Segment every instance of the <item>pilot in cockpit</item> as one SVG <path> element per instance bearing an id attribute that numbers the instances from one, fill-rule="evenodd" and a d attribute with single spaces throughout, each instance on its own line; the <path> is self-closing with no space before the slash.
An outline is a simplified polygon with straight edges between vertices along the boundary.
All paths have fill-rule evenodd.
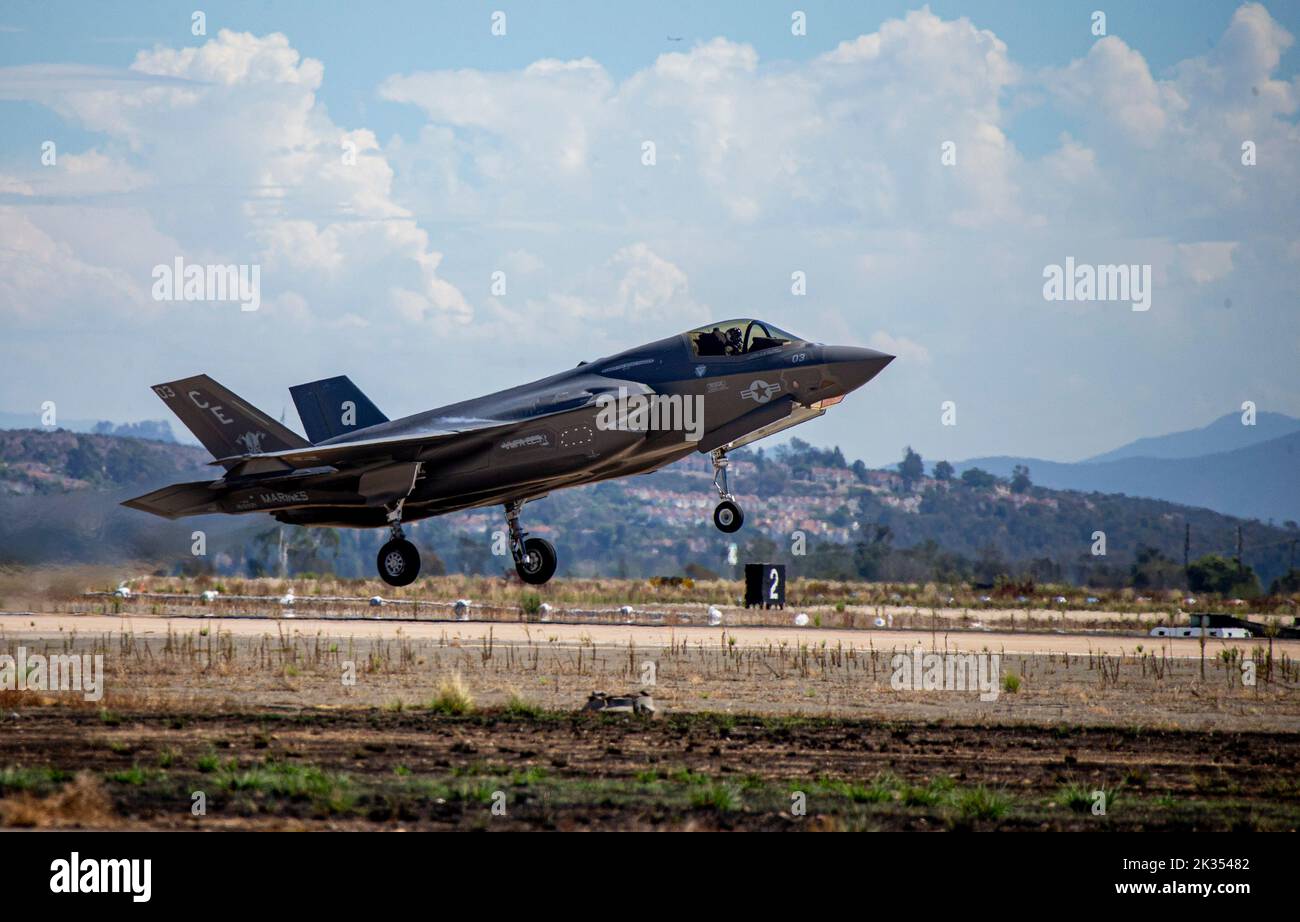
<path id="1" fill-rule="evenodd" d="M 716 326 L 711 330 L 696 334 L 696 343 L 698 355 L 706 356 L 739 355 L 744 353 L 743 332 L 737 327 L 730 327 L 725 332 Z"/>

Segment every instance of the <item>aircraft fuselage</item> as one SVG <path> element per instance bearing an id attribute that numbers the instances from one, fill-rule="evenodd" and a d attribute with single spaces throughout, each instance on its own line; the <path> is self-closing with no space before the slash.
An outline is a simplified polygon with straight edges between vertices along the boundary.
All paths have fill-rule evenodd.
<path id="1" fill-rule="evenodd" d="M 802 342 L 745 355 L 695 356 L 685 334 L 648 344 L 524 385 L 385 423 L 322 442 L 327 445 L 438 432 L 482 417 L 518 419 L 506 431 L 470 432 L 454 443 L 432 443 L 403 450 L 397 458 L 422 463 L 422 472 L 405 502 L 403 519 L 408 521 L 465 509 L 539 497 L 558 489 L 657 470 L 697 451 L 711 451 L 733 440 L 717 441 L 719 432 L 750 417 L 763 426 L 791 403 L 808 406 L 842 397 L 877 373 L 889 359 L 870 351 Z M 631 426 L 617 430 L 601 424 L 602 407 L 587 404 L 595 376 L 645 384 L 644 399 L 677 398 L 680 406 L 696 408 L 686 428 L 687 413 L 663 413 L 659 428 Z M 301 524 L 374 527 L 385 524 L 383 508 L 318 508 L 338 500 L 329 474 L 305 483 L 305 493 L 276 518 Z M 565 404 L 586 404 L 565 412 Z M 611 390 L 611 402 L 621 395 Z M 629 403 L 639 395 L 627 393 Z"/>

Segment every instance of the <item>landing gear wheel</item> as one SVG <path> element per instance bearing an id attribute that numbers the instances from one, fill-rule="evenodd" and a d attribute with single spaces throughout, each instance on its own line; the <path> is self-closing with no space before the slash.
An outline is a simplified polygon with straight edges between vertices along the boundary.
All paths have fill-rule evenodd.
<path id="1" fill-rule="evenodd" d="M 394 587 L 401 587 L 409 585 L 417 578 L 420 568 L 420 560 L 418 550 L 411 542 L 403 538 L 398 538 L 389 541 L 383 545 L 379 551 L 377 559 L 378 572 L 383 581 Z"/>
<path id="2" fill-rule="evenodd" d="M 516 565 L 517 572 L 523 582 L 534 585 L 544 584 L 553 576 L 557 568 L 557 556 L 554 546 L 542 538 L 530 537 L 523 542 L 523 555 Z"/>
<path id="3" fill-rule="evenodd" d="M 714 524 L 721 531 L 728 534 L 736 532 L 743 526 L 744 514 L 737 504 L 729 500 L 724 500 L 716 506 L 713 515 Z"/>

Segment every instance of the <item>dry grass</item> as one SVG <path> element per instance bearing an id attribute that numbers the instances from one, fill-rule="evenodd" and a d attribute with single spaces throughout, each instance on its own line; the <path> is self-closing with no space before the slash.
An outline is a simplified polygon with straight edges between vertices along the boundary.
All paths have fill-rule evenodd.
<path id="1" fill-rule="evenodd" d="M 85 828 L 102 829 L 120 825 L 110 800 L 98 778 L 91 773 L 82 771 L 56 792 L 44 797 L 26 793 L 0 799 L 0 825 L 21 828 Z"/>
<path id="2" fill-rule="evenodd" d="M 894 691 L 890 685 L 895 642 L 890 635 L 862 634 L 862 644 L 739 639 L 727 630 L 645 642 L 624 634 L 618 643 L 598 642 L 584 631 L 561 642 L 552 626 L 530 625 L 505 641 L 496 625 L 446 625 L 413 637 L 399 625 L 391 636 L 351 635 L 346 623 L 333 630 L 300 631 L 293 622 L 268 622 L 266 633 L 234 633 L 215 622 L 188 622 L 196 628 L 99 633 L 70 630 L 22 640 L 29 653 L 99 654 L 104 656 L 104 697 L 88 703 L 80 692 L 0 691 L 0 715 L 46 708 L 96 712 L 107 729 L 118 713 L 208 711 L 243 707 L 304 708 L 430 707 L 443 713 L 464 714 L 483 708 L 570 710 L 581 707 L 592 690 L 619 692 L 646 686 L 647 668 L 654 675 L 655 699 L 669 712 L 712 710 L 773 714 L 813 714 L 940 719 L 999 717 L 1037 722 L 1066 719 L 1091 724 L 1248 727 L 1288 731 L 1300 728 L 1300 663 L 1282 649 L 1272 656 L 1264 645 L 1243 650 L 1257 665 L 1257 685 L 1244 687 L 1239 662 L 1208 652 L 1203 675 L 1197 658 L 1175 658 L 1166 650 L 1038 654 L 1002 654 L 1002 672 L 1021 683 L 1014 695 L 1006 685 L 997 701 L 983 704 L 976 695 Z M 8 631 L 0 631 L 0 650 L 16 642 Z M 932 650 L 942 650 L 946 641 L 940 634 Z"/>
<path id="3" fill-rule="evenodd" d="M 468 714 L 474 710 L 474 698 L 459 672 L 455 672 L 440 681 L 436 695 L 427 708 L 435 713 L 457 716 Z"/>

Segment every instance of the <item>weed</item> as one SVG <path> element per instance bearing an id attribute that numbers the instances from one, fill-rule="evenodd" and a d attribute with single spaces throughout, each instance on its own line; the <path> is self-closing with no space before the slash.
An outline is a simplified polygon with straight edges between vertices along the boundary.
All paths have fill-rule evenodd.
<path id="1" fill-rule="evenodd" d="M 471 693 L 458 672 L 443 679 L 439 686 L 437 694 L 427 707 L 434 713 L 452 716 L 462 716 L 474 711 L 474 702 Z"/>
<path id="2" fill-rule="evenodd" d="M 50 767 L 35 768 L 11 767 L 0 769 L 0 795 L 21 791 L 45 791 L 72 778 L 70 773 Z"/>
<path id="3" fill-rule="evenodd" d="M 513 693 L 503 710 L 504 714 L 509 717 L 518 718 L 536 719 L 542 715 L 543 710 L 540 706 L 528 701 L 517 693 Z"/>
<path id="4" fill-rule="evenodd" d="M 700 786 L 690 792 L 690 805 L 694 808 L 710 808 L 725 812 L 734 811 L 741 809 L 741 800 L 739 788 L 735 785 L 727 783 L 713 783 Z"/>
<path id="5" fill-rule="evenodd" d="M 948 798 L 955 785 L 951 778 L 941 777 L 932 780 L 923 786 L 906 785 L 901 790 L 901 799 L 906 806 L 923 806 L 930 807 L 938 805 Z"/>
<path id="6" fill-rule="evenodd" d="M 1011 798 L 1005 791 L 981 784 L 976 786 L 955 791 L 952 797 L 953 804 L 960 819 L 968 822 L 978 820 L 994 820 L 1002 818 L 1010 809 L 1012 802 Z"/>

